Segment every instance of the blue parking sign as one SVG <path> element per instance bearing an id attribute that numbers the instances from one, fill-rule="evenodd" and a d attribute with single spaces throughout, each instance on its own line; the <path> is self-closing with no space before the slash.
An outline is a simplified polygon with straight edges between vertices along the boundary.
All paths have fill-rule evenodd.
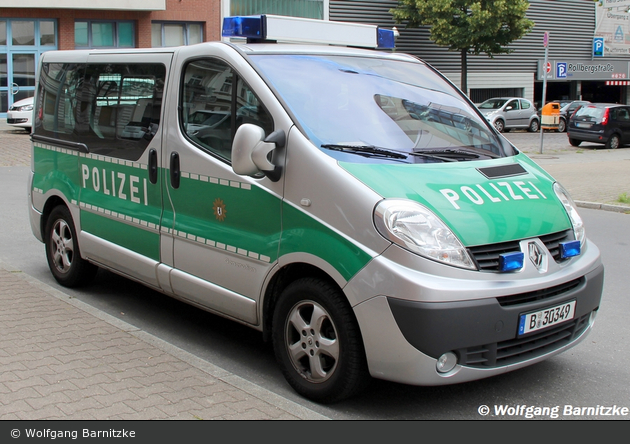
<path id="1" fill-rule="evenodd" d="M 565 62 L 557 62 L 556 65 L 556 78 L 566 78 L 567 76 L 567 63 Z"/>
<path id="2" fill-rule="evenodd" d="M 593 57 L 603 57 L 604 55 L 604 38 L 602 37 L 594 37 L 593 40 Z"/>

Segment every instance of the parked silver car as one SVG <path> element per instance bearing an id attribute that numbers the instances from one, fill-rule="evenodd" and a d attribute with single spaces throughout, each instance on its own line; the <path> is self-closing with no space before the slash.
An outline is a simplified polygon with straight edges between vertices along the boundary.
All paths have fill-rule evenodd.
<path id="1" fill-rule="evenodd" d="M 531 101 L 521 98 L 491 98 L 478 105 L 479 109 L 489 122 L 500 132 L 507 132 L 512 129 L 526 129 L 532 132 L 537 132 L 540 127 L 539 119 L 536 108 Z"/>

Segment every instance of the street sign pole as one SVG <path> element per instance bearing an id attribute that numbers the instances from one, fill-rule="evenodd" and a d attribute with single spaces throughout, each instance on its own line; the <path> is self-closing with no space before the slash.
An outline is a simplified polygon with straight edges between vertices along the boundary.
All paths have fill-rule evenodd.
<path id="1" fill-rule="evenodd" d="M 547 77 L 548 73 L 547 71 L 548 59 L 549 33 L 545 30 L 544 37 L 544 41 L 545 53 L 543 67 L 543 86 L 541 106 L 540 127 L 540 146 L 539 153 L 542 154 L 543 152 L 543 136 L 544 132 L 542 123 L 543 117 L 542 112 L 545 104 L 546 98 Z"/>

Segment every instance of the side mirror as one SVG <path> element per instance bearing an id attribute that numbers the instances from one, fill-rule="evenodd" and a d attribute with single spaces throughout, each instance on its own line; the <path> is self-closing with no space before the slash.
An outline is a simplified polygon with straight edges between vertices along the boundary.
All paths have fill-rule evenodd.
<path id="1" fill-rule="evenodd" d="M 265 138 L 264 130 L 259 126 L 251 124 L 243 124 L 237 129 L 232 146 L 232 167 L 235 173 L 241 175 L 254 175 L 262 172 L 272 181 L 278 181 L 281 175 L 281 167 L 273 164 L 269 159 L 269 155 L 274 149 L 284 146 L 286 140 L 284 132 L 280 130 L 275 131 Z"/>
<path id="2" fill-rule="evenodd" d="M 507 105 L 509 106 L 506 106 L 505 110 L 508 111 L 512 110 L 514 109 L 512 105 Z"/>

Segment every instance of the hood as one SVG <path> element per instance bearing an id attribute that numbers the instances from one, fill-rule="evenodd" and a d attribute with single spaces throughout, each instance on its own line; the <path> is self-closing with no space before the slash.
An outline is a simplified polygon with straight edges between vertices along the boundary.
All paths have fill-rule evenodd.
<path id="1" fill-rule="evenodd" d="M 403 198 L 417 201 L 431 210 L 445 222 L 467 247 L 529 238 L 569 229 L 571 225 L 565 210 L 553 190 L 554 179 L 523 154 L 511 157 L 486 161 L 396 165 L 388 164 L 373 164 L 339 163 L 343 168 L 384 198 Z"/>

